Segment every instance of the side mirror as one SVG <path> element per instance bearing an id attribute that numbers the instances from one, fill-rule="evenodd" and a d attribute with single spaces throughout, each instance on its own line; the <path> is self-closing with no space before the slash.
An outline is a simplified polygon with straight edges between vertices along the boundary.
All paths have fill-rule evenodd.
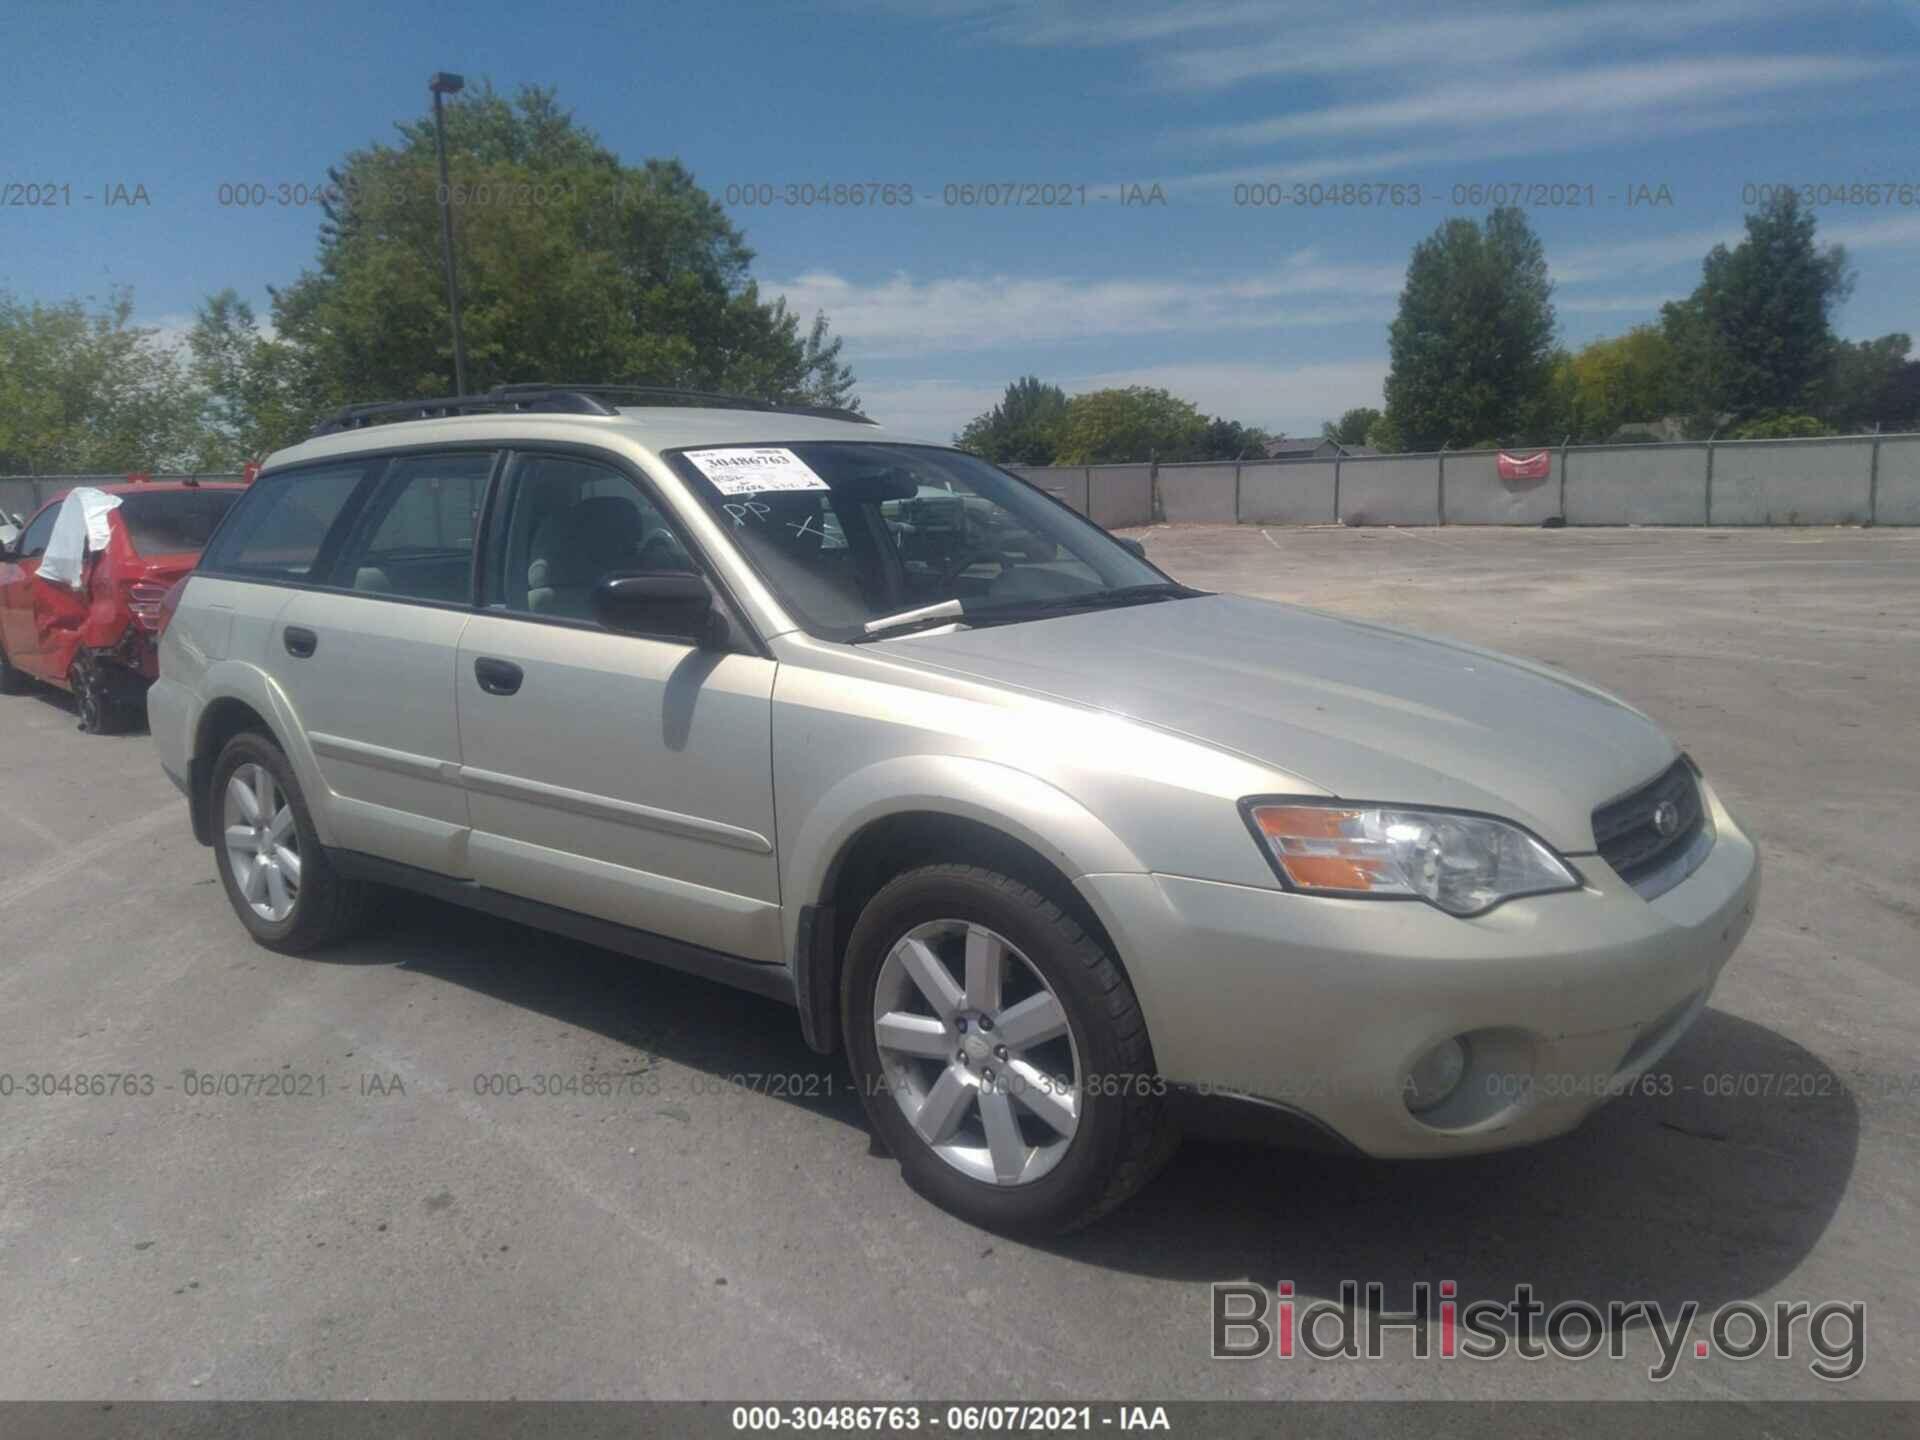
<path id="1" fill-rule="evenodd" d="M 16 524 L 0 523 L 0 558 L 11 558 L 18 540 L 20 531 Z"/>
<path id="2" fill-rule="evenodd" d="M 1146 556 L 1146 549 L 1142 541 L 1130 537 L 1114 536 L 1113 539 L 1124 549 L 1136 557 L 1144 560 Z"/>
<path id="3" fill-rule="evenodd" d="M 591 598 L 596 617 L 609 628 L 623 633 L 685 639 L 704 648 L 715 648 L 724 642 L 727 632 L 725 617 L 714 608 L 711 592 L 704 577 L 693 572 L 650 572 L 607 575 L 596 584 Z"/>

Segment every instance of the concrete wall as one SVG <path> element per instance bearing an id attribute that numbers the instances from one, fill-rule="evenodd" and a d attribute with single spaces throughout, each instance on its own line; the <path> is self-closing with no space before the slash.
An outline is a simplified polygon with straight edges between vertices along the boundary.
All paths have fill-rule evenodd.
<path id="1" fill-rule="evenodd" d="M 1332 524 L 1338 519 L 1335 501 L 1335 468 L 1328 463 L 1310 460 L 1298 462 L 1245 463 L 1240 466 L 1240 519 L 1248 523 L 1285 525 Z"/>
<path id="2" fill-rule="evenodd" d="M 1152 466 L 1142 465 L 1090 467 L 1087 515 L 1097 524 L 1110 529 L 1151 524 L 1153 520 Z"/>
<path id="3" fill-rule="evenodd" d="M 1444 522 L 1450 524 L 1499 525 L 1537 525 L 1560 514 L 1559 474 L 1562 456 L 1554 450 L 1548 475 L 1537 479 L 1504 480 L 1498 475 L 1496 451 L 1448 453 L 1444 456 L 1443 489 Z"/>
<path id="4" fill-rule="evenodd" d="M 1339 470 L 1339 520 L 1350 525 L 1435 525 L 1439 523 L 1439 467 L 1435 455 L 1341 460 Z"/>
<path id="5" fill-rule="evenodd" d="M 1187 465 L 1161 465 L 1157 474 L 1162 516 L 1168 523 L 1234 523 L 1237 518 L 1237 467 L 1232 461 Z"/>
<path id="6" fill-rule="evenodd" d="M 1539 481 L 1502 481 L 1494 452 L 1449 452 L 1445 458 L 1443 514 L 1439 457 L 1433 454 L 1357 458 L 1024 468 L 1016 472 L 1106 528 L 1172 523 L 1405 525 L 1466 524 L 1536 525 L 1561 515 L 1569 525 L 1796 525 L 1862 523 L 1920 526 L 1920 433 L 1823 439 L 1554 448 L 1549 476 Z M 54 494 L 82 483 L 118 483 L 126 477 L 118 475 L 0 476 L 0 510 L 29 514 Z M 207 475 L 201 479 L 238 480 L 238 475 Z"/>
<path id="7" fill-rule="evenodd" d="M 1882 441 L 1879 454 L 1876 503 L 1876 523 L 1892 525 L 1920 525 L 1920 437 L 1910 436 Z"/>
<path id="8" fill-rule="evenodd" d="M 9 479 L 0 479 L 0 512 L 17 513 L 24 519 L 29 519 L 45 498 L 51 495 L 55 487 L 49 486 L 44 487 L 38 482 L 28 479 Z"/>
<path id="9" fill-rule="evenodd" d="M 1088 471 L 1083 467 L 1045 467 L 1019 470 L 1022 477 L 1083 514 L 1088 512 Z"/>
<path id="10" fill-rule="evenodd" d="M 1565 464 L 1566 518 L 1569 525 L 1701 525 L 1706 524 L 1707 446 L 1676 444 L 1569 449 Z"/>
<path id="11" fill-rule="evenodd" d="M 1869 519 L 1871 444 L 1848 440 L 1746 441 L 1715 446 L 1711 473 L 1709 523 L 1713 525 L 1788 525 L 1862 523 Z"/>

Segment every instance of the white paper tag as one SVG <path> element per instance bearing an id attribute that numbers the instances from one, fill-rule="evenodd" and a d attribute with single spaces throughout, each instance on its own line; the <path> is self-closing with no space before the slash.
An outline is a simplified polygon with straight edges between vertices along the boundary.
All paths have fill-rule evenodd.
<path id="1" fill-rule="evenodd" d="M 828 484 L 789 449 L 782 447 L 736 447 L 732 448 L 685 452 L 687 458 L 723 495 L 736 496 L 770 492 L 829 490 Z"/>

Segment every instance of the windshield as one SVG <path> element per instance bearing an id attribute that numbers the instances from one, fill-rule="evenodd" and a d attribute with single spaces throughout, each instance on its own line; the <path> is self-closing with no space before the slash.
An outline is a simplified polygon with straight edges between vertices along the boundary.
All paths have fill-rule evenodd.
<path id="1" fill-rule="evenodd" d="M 151 556 L 201 552 L 218 524 L 241 491 L 237 489 L 186 489 L 125 495 L 118 509 L 129 539 L 136 553 Z"/>
<path id="2" fill-rule="evenodd" d="M 693 491 L 710 507 L 803 628 L 826 639 L 863 639 L 897 628 L 872 622 L 900 618 L 902 631 L 920 623 L 999 623 L 1140 597 L 1141 588 L 1170 593 L 1181 589 L 1102 530 L 1030 485 L 972 456 L 932 447 L 860 442 L 821 442 L 789 445 L 712 447 L 679 452 L 670 458 Z M 910 621 L 909 613 L 936 606 L 943 613 Z"/>

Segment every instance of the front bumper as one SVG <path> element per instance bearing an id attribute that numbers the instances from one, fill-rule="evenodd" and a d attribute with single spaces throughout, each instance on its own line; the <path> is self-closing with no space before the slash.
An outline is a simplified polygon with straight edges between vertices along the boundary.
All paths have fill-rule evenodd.
<path id="1" fill-rule="evenodd" d="M 1654 900 L 1644 900 L 1594 855 L 1574 859 L 1586 882 L 1583 890 L 1511 901 L 1480 917 L 1462 921 L 1423 903 L 1334 899 L 1167 875 L 1109 874 L 1082 877 L 1082 891 L 1113 937 L 1139 996 L 1161 1077 L 1190 1095 L 1242 1097 L 1257 1110 L 1302 1117 L 1369 1155 L 1399 1157 L 1470 1153 L 1537 1141 L 1564 1132 L 1657 1061 L 1696 1018 L 1727 960 L 1751 924 L 1759 886 L 1758 850 L 1708 786 L 1702 787 L 1718 833 L 1713 850 L 1687 880 Z M 1406 1108 L 1406 1078 L 1416 1058 L 1456 1035 L 1468 1035 L 1469 1067 L 1454 1097 L 1421 1119 Z"/>

